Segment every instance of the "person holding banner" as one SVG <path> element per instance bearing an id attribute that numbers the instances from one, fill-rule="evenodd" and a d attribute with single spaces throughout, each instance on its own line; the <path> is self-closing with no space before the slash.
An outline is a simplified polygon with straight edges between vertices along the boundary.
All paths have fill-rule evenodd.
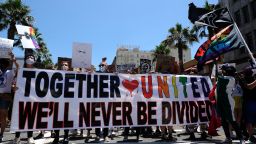
<path id="1" fill-rule="evenodd" d="M 140 136 L 142 127 L 134 127 L 133 129 L 137 130 L 136 131 L 136 140 L 139 141 L 143 141 L 142 137 L 141 139 Z M 130 129 L 130 127 L 124 127 L 124 134 L 123 132 L 124 136 L 123 141 L 128 141 L 128 137 Z M 135 74 L 137 73 L 130 71 L 132 70 L 127 70 L 127 74 Z"/>
<path id="2" fill-rule="evenodd" d="M 60 69 L 65 71 L 69 71 L 71 68 L 71 66 L 70 66 L 68 61 L 62 61 L 61 64 L 61 68 Z M 52 144 L 58 144 L 59 142 L 59 134 L 60 130 L 55 130 L 55 134 L 54 141 L 53 140 Z M 64 130 L 64 137 L 63 144 L 68 144 L 69 142 L 68 133 L 69 135 L 69 130 Z"/>
<path id="3" fill-rule="evenodd" d="M 11 64 L 9 60 L 7 59 L 0 59 L 0 122 L 1 126 L 0 137 L 0 143 L 1 143 L 3 139 L 3 135 L 7 124 L 6 118 L 7 120 L 8 111 L 10 104 L 11 100 L 12 102 L 11 92 L 13 87 L 12 86 L 13 82 L 17 75 L 17 71 L 19 67 L 18 63 L 17 63 L 15 58 L 13 54 L 11 52 L 10 54 L 11 58 L 11 62 L 14 62 L 16 69 L 15 71 L 12 70 L 8 70 Z"/>
<path id="4" fill-rule="evenodd" d="M 34 65 L 36 60 L 34 55 L 31 51 L 31 53 L 29 53 L 26 55 L 24 61 L 25 59 L 24 68 L 35 68 Z M 34 144 L 35 142 L 33 136 L 33 131 L 28 131 L 27 134 L 28 140 L 27 138 L 27 143 L 30 144 Z M 15 144 L 21 143 L 20 142 L 20 132 L 16 132 L 15 134 L 15 138 L 13 142 Z M 39 135 L 43 133 L 41 131 L 41 133 Z"/>
<path id="5" fill-rule="evenodd" d="M 103 142 L 104 141 L 109 142 L 108 136 L 109 128 L 95 128 L 95 132 L 96 136 L 95 141 L 99 141 Z M 102 61 L 99 65 L 100 71 L 100 73 L 107 73 L 108 71 L 108 65 L 106 61 L 107 59 L 105 56 L 103 59 L 102 57 Z"/>
<path id="6" fill-rule="evenodd" d="M 201 130 L 201 138 L 202 140 L 206 140 L 207 136 L 208 136 L 206 132 L 207 126 L 207 124 L 199 124 L 199 127 L 197 124 L 193 124 L 191 125 L 187 125 L 185 126 L 186 132 L 187 133 L 189 134 L 189 138 L 186 139 L 189 140 L 196 140 L 195 133 L 197 130 L 197 128 L 200 128 Z M 191 75 L 198 75 L 198 73 L 197 68 L 191 68 L 188 74 Z"/>

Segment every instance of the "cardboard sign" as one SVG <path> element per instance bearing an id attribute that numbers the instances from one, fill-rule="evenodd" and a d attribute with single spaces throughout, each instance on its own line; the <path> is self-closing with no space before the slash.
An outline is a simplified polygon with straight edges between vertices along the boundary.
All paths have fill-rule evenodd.
<path id="1" fill-rule="evenodd" d="M 23 48 L 35 49 L 39 49 L 40 48 L 37 41 L 34 29 L 32 27 L 20 25 L 16 25 L 16 30 L 17 28 L 18 33 L 21 37 L 21 40 Z"/>
<path id="2" fill-rule="evenodd" d="M 72 67 L 75 68 L 91 68 L 91 62 L 92 48 L 91 44 L 85 43 L 73 43 L 73 47 L 72 60 Z"/>
<path id="3" fill-rule="evenodd" d="M 130 126 L 135 127 L 148 126 L 187 125 L 192 124 L 207 123 L 211 116 L 211 103 L 208 98 L 209 93 L 212 87 L 211 81 L 208 76 L 179 75 L 163 74 L 123 74 L 99 73 L 85 73 L 81 72 L 49 70 L 31 69 L 20 69 L 18 74 L 17 83 L 19 88 L 16 92 L 14 98 L 11 127 L 11 131 L 25 131 L 46 130 L 69 129 L 99 128 L 114 127 L 125 127 Z"/>
<path id="4" fill-rule="evenodd" d="M 9 54 L 11 51 L 11 50 L 13 47 L 14 40 L 7 39 L 3 38 L 0 38 L 0 58 L 11 58 Z"/>

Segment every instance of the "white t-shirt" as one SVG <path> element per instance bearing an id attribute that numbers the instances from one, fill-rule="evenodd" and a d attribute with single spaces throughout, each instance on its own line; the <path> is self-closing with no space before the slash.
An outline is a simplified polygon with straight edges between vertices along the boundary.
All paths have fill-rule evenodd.
<path id="1" fill-rule="evenodd" d="M 12 70 L 7 70 L 6 72 L 1 75 L 0 76 L 0 93 L 11 93 L 12 81 L 13 83 L 14 75 L 14 71 Z"/>
<path id="2" fill-rule="evenodd" d="M 232 95 L 233 96 L 243 96 L 243 90 L 239 84 L 236 84 L 233 90 Z"/>
<path id="3" fill-rule="evenodd" d="M 211 79 L 216 78 L 216 64 L 214 64 L 212 70 L 211 75 Z"/>

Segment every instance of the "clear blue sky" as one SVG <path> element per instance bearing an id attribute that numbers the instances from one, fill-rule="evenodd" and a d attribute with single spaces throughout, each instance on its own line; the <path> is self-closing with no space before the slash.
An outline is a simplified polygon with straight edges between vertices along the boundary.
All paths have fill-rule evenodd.
<path id="1" fill-rule="evenodd" d="M 35 24 L 39 29 L 49 49 L 52 54 L 54 63 L 57 63 L 57 57 L 72 57 L 72 46 L 73 42 L 84 42 L 92 44 L 92 63 L 97 67 L 101 60 L 101 58 L 106 56 L 108 58 L 107 62 L 111 63 L 116 53 L 116 50 L 119 45 L 133 45 L 140 46 L 140 49 L 148 51 L 153 50 L 161 41 L 165 39 L 168 34 L 168 29 L 174 26 L 177 22 L 182 24 L 185 27 L 192 26 L 188 18 L 188 3 L 193 2 L 198 6 L 203 6 L 206 0 L 23 0 L 23 2 L 31 8 L 32 14 L 35 18 Z M 192 57 L 202 41 L 192 46 L 191 45 Z M 209 3 L 216 4 L 218 0 L 208 0 Z M 16 51 L 14 52 L 18 55 L 22 55 L 22 52 Z M 4 36 L 2 32 L 0 36 Z"/>

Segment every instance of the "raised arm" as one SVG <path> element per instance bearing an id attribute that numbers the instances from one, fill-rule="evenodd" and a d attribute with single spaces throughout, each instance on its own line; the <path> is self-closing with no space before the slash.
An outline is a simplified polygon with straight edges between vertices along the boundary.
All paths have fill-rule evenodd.
<path id="1" fill-rule="evenodd" d="M 246 84 L 246 86 L 248 89 L 252 89 L 256 87 L 256 81 L 255 79 L 252 83 Z"/>
<path id="2" fill-rule="evenodd" d="M 15 77 L 16 77 L 18 72 L 19 66 L 19 64 L 17 62 L 15 57 L 13 53 L 10 53 L 12 63 L 13 61 L 14 63 L 16 68 L 15 73 Z"/>

